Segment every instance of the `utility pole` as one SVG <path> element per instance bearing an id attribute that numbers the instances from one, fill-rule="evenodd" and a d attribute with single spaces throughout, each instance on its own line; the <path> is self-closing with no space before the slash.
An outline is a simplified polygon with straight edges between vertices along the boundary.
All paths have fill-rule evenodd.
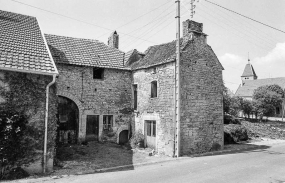
<path id="1" fill-rule="evenodd" d="M 176 16 L 177 24 L 176 29 L 177 27 L 176 38 L 176 49 L 175 76 L 175 119 L 176 128 L 175 141 L 175 156 L 178 157 L 179 157 L 180 153 L 180 0 L 177 0 L 175 1 L 176 5 Z"/>
<path id="2" fill-rule="evenodd" d="M 282 105 L 282 121 L 283 123 L 284 112 L 285 108 L 284 110 L 285 106 L 285 96 L 283 96 Z M 284 85 L 283 92 L 285 92 L 285 87 Z"/>

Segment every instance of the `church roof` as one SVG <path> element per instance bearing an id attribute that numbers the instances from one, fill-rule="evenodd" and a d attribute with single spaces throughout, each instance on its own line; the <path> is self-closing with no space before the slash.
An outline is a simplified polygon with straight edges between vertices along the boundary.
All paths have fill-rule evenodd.
<path id="1" fill-rule="evenodd" d="M 246 65 L 244 71 L 242 75 L 242 77 L 251 76 L 257 77 L 257 76 L 252 65 L 249 63 L 247 64 Z"/>
<path id="2" fill-rule="evenodd" d="M 269 78 L 265 79 L 249 80 L 244 80 L 244 84 L 242 85 L 240 85 L 235 94 L 235 96 L 242 97 L 252 97 L 255 89 L 256 89 L 261 86 L 270 85 L 276 84 L 283 88 L 285 87 L 285 77 L 281 77 L 277 78 Z"/>

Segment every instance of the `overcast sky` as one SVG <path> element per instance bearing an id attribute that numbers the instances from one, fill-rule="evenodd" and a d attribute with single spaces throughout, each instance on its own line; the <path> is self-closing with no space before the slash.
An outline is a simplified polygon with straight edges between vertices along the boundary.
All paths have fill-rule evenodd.
<path id="1" fill-rule="evenodd" d="M 37 17 L 42 28 L 45 33 L 75 37 L 82 38 L 95 39 L 107 43 L 108 37 L 112 31 L 116 30 L 120 36 L 120 40 L 119 49 L 125 52 L 135 48 L 142 52 L 152 45 L 159 44 L 171 41 L 175 39 L 176 24 L 175 23 L 175 0 L 15 0 L 32 6 L 24 5 L 11 0 L 0 0 L 0 9 L 4 10 L 33 16 Z M 196 6 L 194 20 L 204 24 L 204 31 L 208 35 L 208 44 L 212 47 L 225 69 L 223 75 L 226 86 L 235 92 L 240 83 L 240 77 L 247 62 L 248 52 L 252 63 L 259 78 L 278 77 L 285 77 L 285 33 L 278 31 L 242 17 L 219 7 L 211 4 L 204 0 L 195 1 Z M 215 3 L 285 32 L 285 0 L 209 0 Z M 190 0 L 181 0 L 181 11 L 182 21 L 190 18 Z M 50 12 L 40 10 L 41 8 Z M 64 15 L 65 17 L 56 14 Z"/>

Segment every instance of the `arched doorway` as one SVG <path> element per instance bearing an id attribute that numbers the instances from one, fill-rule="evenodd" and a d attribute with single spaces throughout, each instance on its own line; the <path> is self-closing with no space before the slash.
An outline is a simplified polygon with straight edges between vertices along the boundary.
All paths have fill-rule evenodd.
<path id="1" fill-rule="evenodd" d="M 120 132 L 119 137 L 119 144 L 123 145 L 124 144 L 128 142 L 128 130 L 124 130 Z"/>
<path id="2" fill-rule="evenodd" d="M 59 96 L 58 97 L 58 111 L 59 125 L 58 129 L 59 137 L 59 142 L 64 143 L 77 143 L 78 132 L 79 114 L 79 110 L 76 104 L 70 99 L 65 97 Z"/>

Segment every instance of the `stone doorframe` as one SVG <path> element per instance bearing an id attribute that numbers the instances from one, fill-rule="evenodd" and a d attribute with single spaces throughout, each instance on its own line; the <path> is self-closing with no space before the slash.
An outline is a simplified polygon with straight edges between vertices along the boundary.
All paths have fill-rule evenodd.
<path id="1" fill-rule="evenodd" d="M 85 140 L 85 133 L 86 129 L 84 128 L 87 128 L 83 125 L 82 120 L 83 109 L 84 109 L 81 102 L 80 102 L 78 98 L 73 95 L 69 93 L 60 91 L 57 91 L 57 96 L 60 96 L 65 97 L 71 100 L 77 105 L 79 112 L 79 117 L 78 115 L 79 120 L 78 125 L 79 123 L 78 130 L 78 142 L 81 142 Z"/>
<path id="2" fill-rule="evenodd" d="M 128 130 L 128 134 L 129 133 L 129 129 L 128 125 L 124 125 L 120 126 L 116 133 L 117 139 L 117 144 L 119 144 L 119 136 L 122 131 L 127 130 Z M 129 138 L 129 135 L 128 136 Z"/>
<path id="3" fill-rule="evenodd" d="M 160 129 L 160 118 L 159 114 L 155 112 L 153 113 L 148 113 L 144 112 L 143 114 L 142 112 L 141 118 L 143 126 L 142 127 L 142 132 L 145 137 L 145 121 L 156 121 L 156 147 L 155 151 L 158 152 L 159 150 L 158 146 L 159 142 L 159 135 L 158 135 L 160 132 L 159 127 Z"/>

